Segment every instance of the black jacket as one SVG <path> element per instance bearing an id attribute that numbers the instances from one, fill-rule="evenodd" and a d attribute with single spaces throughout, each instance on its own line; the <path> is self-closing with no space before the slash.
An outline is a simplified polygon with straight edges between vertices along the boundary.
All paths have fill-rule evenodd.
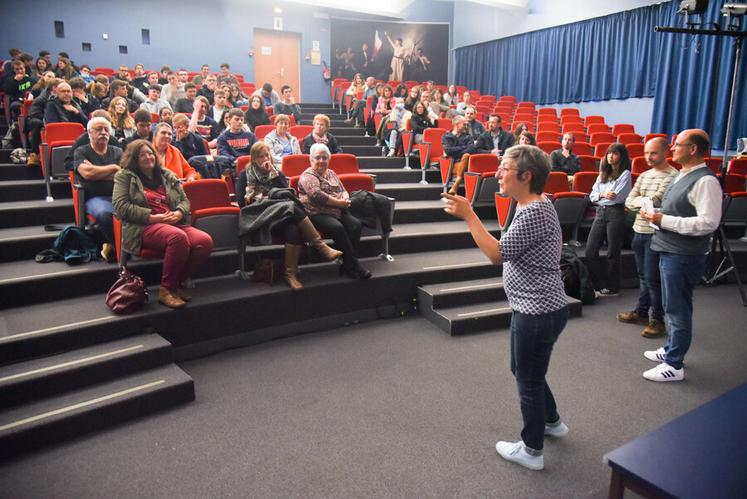
<path id="1" fill-rule="evenodd" d="M 88 121 L 88 117 L 73 100 L 71 104 L 77 108 L 79 112 L 77 113 L 70 112 L 65 109 L 60 101 L 56 98 L 51 98 L 45 105 L 44 119 L 46 123 L 73 122 L 82 124 L 85 127 Z"/>
<path id="2" fill-rule="evenodd" d="M 327 146 L 331 154 L 337 154 L 343 152 L 342 148 L 337 141 L 337 140 L 332 134 L 328 132 L 327 135 L 328 141 Z M 315 142 L 311 133 L 304 138 L 301 145 L 303 154 L 310 154 L 310 148 Z"/>
<path id="3" fill-rule="evenodd" d="M 451 132 L 447 132 L 442 137 L 442 144 L 445 154 L 449 157 L 459 160 L 463 155 L 468 153 L 471 154 L 478 152 L 475 142 L 467 132 L 458 137 Z"/>

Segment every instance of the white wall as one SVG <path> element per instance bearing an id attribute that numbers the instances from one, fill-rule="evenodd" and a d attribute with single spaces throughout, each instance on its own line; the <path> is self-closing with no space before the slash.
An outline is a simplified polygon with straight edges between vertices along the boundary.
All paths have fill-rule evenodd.
<path id="1" fill-rule="evenodd" d="M 578 107 L 582 116 L 595 115 L 600 115 L 604 116 L 607 124 L 611 126 L 620 123 L 629 123 L 635 126 L 636 133 L 643 135 L 653 132 L 660 132 L 649 130 L 650 126 L 653 109 L 653 98 L 631 98 L 623 100 L 594 101 L 545 106 L 539 107 L 552 107 L 556 108 L 569 107 Z"/>

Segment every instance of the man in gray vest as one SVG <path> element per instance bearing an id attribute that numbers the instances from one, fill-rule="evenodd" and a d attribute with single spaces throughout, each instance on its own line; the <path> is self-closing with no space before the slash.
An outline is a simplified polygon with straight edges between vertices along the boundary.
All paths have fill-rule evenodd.
<path id="1" fill-rule="evenodd" d="M 646 358 L 661 364 L 643 373 L 643 378 L 659 382 L 680 381 L 684 379 L 684 359 L 692 340 L 692 303 L 693 289 L 704 272 L 711 234 L 718 228 L 722 210 L 722 191 L 718 180 L 705 164 L 704 159 L 710 148 L 710 142 L 707 132 L 698 129 L 684 130 L 678 135 L 672 148 L 674 161 L 682 165 L 682 169 L 663 196 L 660 212 L 653 213 L 641 211 L 641 217 L 658 227 L 652 239 L 651 249 L 660 253 L 660 264 L 662 299 L 668 327 L 668 342 L 664 347 L 643 353 Z"/>

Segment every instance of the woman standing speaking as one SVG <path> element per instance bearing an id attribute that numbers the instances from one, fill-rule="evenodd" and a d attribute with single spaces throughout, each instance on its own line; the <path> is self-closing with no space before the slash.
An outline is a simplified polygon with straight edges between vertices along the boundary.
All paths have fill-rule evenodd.
<path id="1" fill-rule="evenodd" d="M 465 197 L 442 194 L 449 201 L 444 211 L 466 221 L 473 237 L 481 251 L 495 264 L 503 264 L 503 278 L 506 294 L 512 310 L 511 329 L 511 370 L 517 381 L 523 425 L 520 442 L 497 442 L 496 450 L 505 459 L 534 470 L 544 469 L 543 444 L 545 435 L 560 437 L 567 435 L 568 428 L 560 419 L 554 398 L 545 378 L 554 344 L 568 321 L 568 309 L 559 266 L 562 242 L 561 229 L 554 206 L 543 196 L 543 189 L 551 168 L 547 155 L 535 146 L 519 145 L 507 149 L 496 174 L 502 193 L 513 198 L 517 207 L 516 214 L 509 228 L 498 241 L 487 231 Z"/>

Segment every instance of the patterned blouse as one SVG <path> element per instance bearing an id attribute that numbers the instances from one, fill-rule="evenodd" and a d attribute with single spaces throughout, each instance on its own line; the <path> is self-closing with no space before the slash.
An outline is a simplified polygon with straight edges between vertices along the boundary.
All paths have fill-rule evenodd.
<path id="1" fill-rule="evenodd" d="M 328 168 L 323 176 L 318 174 L 314 168 L 310 167 L 301 174 L 298 186 L 299 198 L 306 209 L 309 215 L 316 214 L 328 214 L 341 219 L 341 208 L 329 206 L 326 204 L 330 197 L 342 200 L 348 199 L 349 195 L 335 172 Z"/>
<path id="2" fill-rule="evenodd" d="M 560 270 L 560 260 L 562 241 L 562 234 L 556 211 L 549 201 L 544 200 L 533 202 L 518 210 L 509 228 L 500 238 L 500 251 L 503 261 L 503 278 L 505 290 L 512 309 L 524 314 L 537 315 L 553 312 L 566 306 L 567 302 Z"/>

